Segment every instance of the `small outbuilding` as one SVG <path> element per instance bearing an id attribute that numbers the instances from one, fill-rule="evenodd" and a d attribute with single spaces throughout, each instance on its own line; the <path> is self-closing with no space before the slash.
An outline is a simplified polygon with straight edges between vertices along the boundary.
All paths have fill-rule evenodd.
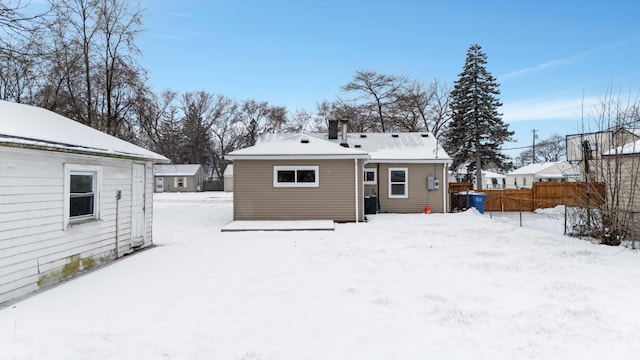
<path id="1" fill-rule="evenodd" d="M 152 244 L 153 194 L 153 163 L 169 162 L 167 158 L 44 109 L 0 100 L 0 303 L 69 278 L 80 272 L 110 261 L 135 250 Z"/>
<path id="2" fill-rule="evenodd" d="M 203 167 L 198 164 L 158 164 L 153 167 L 155 182 L 155 192 L 194 192 L 203 191 L 203 183 L 206 177 Z"/>

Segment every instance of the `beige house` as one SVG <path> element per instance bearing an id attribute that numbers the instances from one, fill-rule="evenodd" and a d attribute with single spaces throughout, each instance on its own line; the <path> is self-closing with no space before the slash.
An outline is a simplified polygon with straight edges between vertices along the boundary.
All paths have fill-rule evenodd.
<path id="1" fill-rule="evenodd" d="M 363 221 L 365 215 L 378 212 L 401 213 L 421 213 L 427 207 L 433 212 L 446 212 L 448 199 L 446 186 L 448 166 L 452 161 L 430 133 L 354 133 L 338 136 L 334 134 L 264 134 L 255 146 L 232 152 L 226 158 L 233 161 L 234 220 L 302 220 L 325 219 L 340 221 Z"/>
<path id="2" fill-rule="evenodd" d="M 544 163 L 536 163 L 524 166 L 510 172 L 505 176 L 506 188 L 531 188 L 534 182 L 560 182 L 579 181 L 580 169 L 568 162 L 546 162 Z"/>
<path id="3" fill-rule="evenodd" d="M 430 133 L 407 132 L 403 133 L 348 133 L 345 138 L 344 134 L 328 136 L 335 145 L 345 144 L 352 148 L 366 151 L 370 156 L 364 167 L 364 181 L 365 195 L 376 202 L 376 212 L 391 213 L 419 213 L 424 211 L 428 206 L 431 212 L 443 213 L 448 211 L 448 196 L 447 192 L 448 174 L 448 167 L 452 161 L 439 144 L 436 138 Z M 317 137 L 327 137 L 327 134 L 313 134 Z"/>
<path id="4" fill-rule="evenodd" d="M 206 176 L 202 166 L 198 164 L 162 164 L 160 165 L 155 165 L 153 170 L 155 182 L 155 192 L 192 192 L 203 191 L 203 183 Z"/>
<path id="5" fill-rule="evenodd" d="M 229 153 L 225 158 L 233 161 L 234 220 L 331 220 L 344 222 L 364 220 L 364 192 L 362 176 L 364 162 L 370 157 L 367 153 L 360 150 L 338 146 L 328 141 L 301 134 L 284 134 L 275 139 L 261 139 L 256 145 Z"/>
<path id="6" fill-rule="evenodd" d="M 95 267 L 152 244 L 153 198 L 153 163 L 170 162 L 165 157 L 76 122 L 47 110 L 31 106 L 0 101 L 0 303 L 67 279 L 85 270 Z"/>

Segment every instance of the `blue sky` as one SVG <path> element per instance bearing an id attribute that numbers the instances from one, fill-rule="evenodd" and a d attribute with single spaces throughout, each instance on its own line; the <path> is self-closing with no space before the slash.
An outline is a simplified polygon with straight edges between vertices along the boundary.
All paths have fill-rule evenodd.
<path id="1" fill-rule="evenodd" d="M 407 1 L 368 1 L 328 0 L 311 2 L 288 0 L 254 1 L 232 0 L 141 0 L 144 11 L 144 31 L 136 41 L 143 53 L 140 63 L 149 71 L 150 83 L 154 90 L 203 91 L 225 95 L 236 100 L 253 99 L 285 107 L 292 112 L 298 109 L 315 110 L 316 103 L 348 96 L 339 89 L 359 70 L 404 76 L 427 83 L 434 79 L 452 84 L 461 72 L 469 46 L 477 42 L 488 56 L 487 68 L 500 84 L 503 118 L 516 133 L 517 143 L 506 144 L 505 149 L 530 145 L 534 128 L 542 140 L 553 133 L 574 134 L 595 126 L 581 121 L 581 113 L 590 111 L 607 93 L 636 96 L 640 89 L 640 3 L 636 0 L 584 1 Z M 522 149 L 504 151 L 515 157 Z"/>

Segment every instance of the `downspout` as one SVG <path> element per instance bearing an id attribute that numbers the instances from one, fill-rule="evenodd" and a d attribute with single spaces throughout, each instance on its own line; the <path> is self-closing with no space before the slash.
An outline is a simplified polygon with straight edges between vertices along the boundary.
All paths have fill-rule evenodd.
<path id="1" fill-rule="evenodd" d="M 447 205 L 448 182 L 448 181 L 447 177 L 446 179 L 448 165 L 447 163 L 443 163 L 443 176 L 442 180 L 443 186 L 442 185 L 443 203 L 443 212 L 446 213 L 448 212 Z"/>
<path id="2" fill-rule="evenodd" d="M 121 190 L 117 190 L 116 195 L 116 211 L 115 218 L 116 216 L 115 223 L 116 221 L 115 228 L 115 255 L 117 260 L 119 257 L 119 202 L 121 198 Z"/>
<path id="3" fill-rule="evenodd" d="M 355 188 L 355 207 L 356 223 L 360 222 L 359 221 L 359 199 L 358 174 L 358 159 L 354 157 L 354 168 Z"/>

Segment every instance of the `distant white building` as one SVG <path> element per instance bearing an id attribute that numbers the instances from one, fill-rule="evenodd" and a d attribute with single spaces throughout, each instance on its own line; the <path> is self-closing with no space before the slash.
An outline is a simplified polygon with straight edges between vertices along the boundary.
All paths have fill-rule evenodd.
<path id="1" fill-rule="evenodd" d="M 482 170 L 482 189 L 504 189 L 506 186 L 506 182 L 505 175 L 491 171 L 486 170 Z M 462 173 L 455 172 L 451 172 L 449 177 L 451 182 L 466 182 L 466 174 Z M 474 189 L 478 189 L 478 185 L 477 180 L 474 173 L 472 176 L 472 181 Z"/>
<path id="2" fill-rule="evenodd" d="M 225 169 L 223 177 L 224 179 L 224 191 L 227 192 L 233 192 L 233 164 L 228 164 Z"/>
<path id="3" fill-rule="evenodd" d="M 505 176 L 506 180 L 506 188 L 530 188 L 534 182 L 562 182 L 577 181 L 579 177 L 580 172 L 578 167 L 572 165 L 568 162 L 547 162 L 543 163 L 536 163 L 525 166 L 512 171 Z"/>
<path id="4" fill-rule="evenodd" d="M 484 170 L 482 172 L 482 179 L 483 189 L 504 189 L 506 186 L 506 175 Z"/>

